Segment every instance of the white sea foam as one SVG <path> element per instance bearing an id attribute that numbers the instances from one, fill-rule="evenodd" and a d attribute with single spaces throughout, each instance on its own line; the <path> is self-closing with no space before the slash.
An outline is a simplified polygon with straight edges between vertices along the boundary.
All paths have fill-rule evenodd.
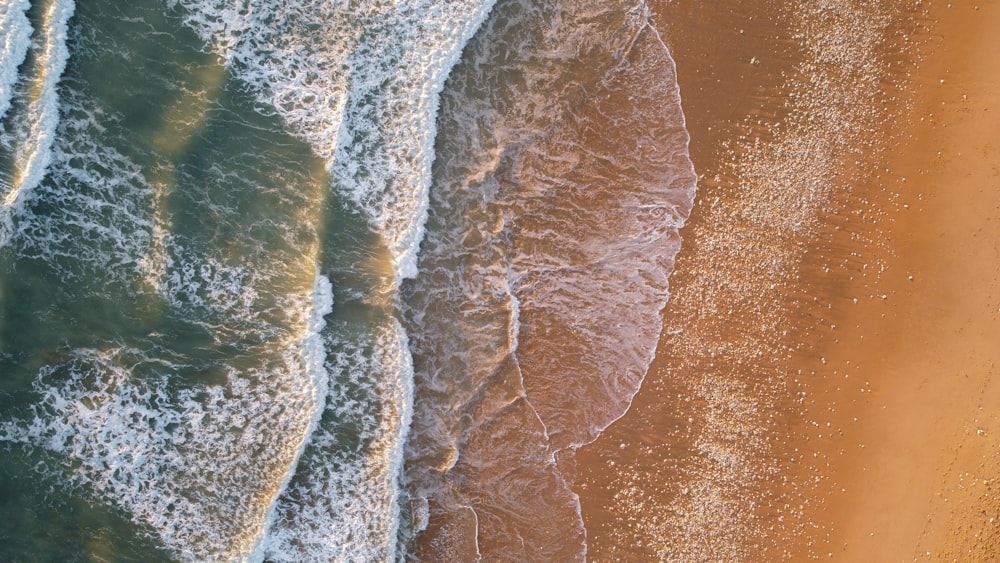
<path id="1" fill-rule="evenodd" d="M 10 106 L 14 86 L 18 78 L 18 68 L 24 60 L 31 43 L 30 39 L 32 31 L 32 27 L 25 13 L 30 6 L 29 0 L 10 0 L 0 3 L 0 120 L 3 118 Z"/>
<path id="2" fill-rule="evenodd" d="M 406 334 L 394 319 L 388 318 L 376 332 L 371 343 L 345 338 L 334 333 L 328 335 L 328 348 L 335 351 L 327 368 L 331 378 L 324 419 L 312 434 L 293 481 L 284 492 L 272 515 L 264 548 L 267 560 L 281 562 L 318 561 L 393 561 L 397 559 L 397 539 L 399 528 L 399 475 L 403 461 L 403 446 L 412 413 L 412 370 Z"/>
<path id="3" fill-rule="evenodd" d="M 235 311 L 244 311 L 248 316 L 260 296 L 257 287 L 266 283 L 270 272 L 256 269 L 250 264 L 228 265 L 217 257 L 209 255 L 201 255 L 185 246 L 177 237 L 170 235 L 164 240 L 163 279 L 156 287 L 169 304 L 182 310 L 196 310 L 210 317 Z M 253 322 L 241 314 L 241 320 Z"/>
<path id="4" fill-rule="evenodd" d="M 251 2 L 237 6 L 220 0 L 179 0 L 186 9 L 186 20 L 216 47 L 239 78 L 253 90 L 261 103 L 280 114 L 294 133 L 305 139 L 328 164 L 337 192 L 351 199 L 381 231 L 394 259 L 398 279 L 416 274 L 416 256 L 426 218 L 438 96 L 449 70 L 459 58 L 462 48 L 490 11 L 492 0 L 425 1 L 409 4 L 394 1 L 366 2 L 360 6 L 315 0 L 296 2 Z"/>
<path id="5" fill-rule="evenodd" d="M 21 139 L 19 149 L 16 155 L 17 167 L 12 185 L 3 198 L 2 205 L 7 208 L 13 207 L 25 191 L 29 191 L 41 181 L 51 160 L 51 149 L 59 119 L 59 103 L 57 87 L 69 57 L 69 52 L 66 44 L 69 20 L 75 9 L 74 0 L 54 0 L 46 7 L 42 29 L 41 45 L 38 54 L 37 74 L 33 79 L 35 85 L 31 94 L 31 102 L 27 117 L 29 121 L 25 138 Z"/>
<path id="6" fill-rule="evenodd" d="M 332 303 L 330 283 L 319 275 L 311 301 L 284 304 L 300 328 L 287 334 L 284 341 L 266 345 L 279 351 L 250 350 L 219 362 L 188 362 L 183 351 L 171 350 L 152 335 L 149 344 L 157 353 L 130 347 L 73 350 L 65 362 L 43 367 L 33 386 L 41 398 L 27 419 L 0 424 L 0 440 L 31 444 L 61 455 L 70 483 L 84 486 L 99 499 L 122 509 L 182 559 L 189 561 L 247 559 L 260 543 L 272 505 L 294 467 L 325 398 L 327 375 L 322 366 L 325 353 L 320 335 Z M 183 372 L 213 373 L 222 383 L 185 385 L 175 379 Z"/>
<path id="7" fill-rule="evenodd" d="M 330 375 L 326 365 L 327 351 L 324 340 L 321 334 L 326 325 L 325 316 L 332 312 L 333 304 L 333 286 L 326 277 L 317 273 L 309 324 L 302 348 L 302 359 L 313 379 L 314 398 L 313 413 L 307 429 L 298 442 L 298 449 L 294 461 L 290 463 L 264 519 L 264 526 L 254 543 L 253 549 L 248 558 L 249 561 L 263 561 L 266 547 L 265 542 L 270 542 L 274 536 L 275 523 L 279 521 L 279 516 L 282 512 L 282 502 L 285 498 L 290 481 L 295 475 L 303 454 L 312 443 L 326 405 L 330 384 Z M 281 523 L 287 522 L 287 518 L 280 518 Z"/>
<path id="8" fill-rule="evenodd" d="M 116 116 L 106 114 L 82 94 L 69 89 L 63 94 L 62 113 L 48 171 L 53 181 L 43 183 L 23 196 L 17 227 L 16 245 L 21 256 L 39 258 L 58 270 L 65 279 L 75 275 L 99 273 L 124 277 L 129 275 L 148 250 L 153 224 L 152 211 L 152 190 L 139 165 L 103 140 L 108 124 L 117 121 Z M 29 211 L 36 203 L 47 204 L 49 208 L 45 213 L 35 215 Z"/>
<path id="9" fill-rule="evenodd" d="M 264 111 L 274 111 L 327 162 L 335 193 L 349 201 L 377 228 L 391 254 L 397 281 L 416 274 L 416 256 L 426 221 L 438 97 L 449 69 L 456 63 L 464 45 L 492 8 L 492 0 L 405 3 L 380 0 L 353 6 L 335 2 L 248 2 L 237 6 L 217 0 L 179 0 L 189 24 L 214 45 L 237 77 L 255 94 Z M 333 376 L 324 420 L 314 432 L 294 478 L 278 503 L 263 548 L 269 559 L 284 561 L 311 560 L 394 560 L 399 525 L 398 484 L 406 433 L 410 423 L 412 371 L 405 333 L 394 320 L 391 329 L 383 327 L 371 342 L 363 335 L 331 336 L 328 345 L 340 349 L 329 368 Z M 352 449 L 338 425 L 346 421 L 360 429 L 359 445 Z"/>
<path id="10" fill-rule="evenodd" d="M 299 216 L 267 208 L 266 217 L 247 217 L 214 196 L 230 184 L 212 185 L 225 170 L 198 171 L 213 189 L 191 190 L 179 170 L 135 164 L 140 146 L 116 149 L 102 136 L 111 117 L 76 93 L 65 93 L 60 109 L 55 88 L 65 62 L 65 25 L 73 4 L 60 1 L 46 21 L 46 49 L 41 49 L 38 102 L 28 112 L 33 119 L 19 143 L 32 151 L 11 200 L 18 206 L 48 205 L 53 211 L 35 216 L 26 212 L 18 223 L 19 255 L 38 258 L 56 268 L 80 265 L 102 275 L 142 277 L 163 306 L 161 313 L 198 338 L 207 333 L 203 346 L 171 341 L 168 333 L 74 349 L 40 370 L 33 387 L 40 398 L 26 417 L 0 425 L 0 438 L 29 444 L 58 454 L 51 466 L 100 500 L 121 509 L 183 560 L 392 560 L 398 557 L 400 474 L 412 402 L 412 369 L 406 334 L 392 315 L 381 310 L 377 328 L 323 329 L 332 305 L 332 285 L 320 275 L 310 296 L 295 273 L 301 263 L 315 264 L 318 205 L 298 205 L 306 225 L 282 241 L 245 240 L 219 245 L 214 238 L 221 225 L 267 223 L 267 233 L 288 228 Z M 327 161 L 337 191 L 354 202 L 381 231 L 394 255 L 397 277 L 412 275 L 426 211 L 437 98 L 446 74 L 491 3 L 456 2 L 408 6 L 387 2 L 367 2 L 364 14 L 332 2 L 258 3 L 234 9 L 227 2 L 186 2 L 192 26 L 210 36 L 234 72 L 257 97 L 262 110 L 276 112 Z M 191 233 L 174 226 L 177 200 L 208 212 Z M 248 174 L 235 182 L 253 194 L 265 189 Z M 340 22 L 344 34 L 330 32 L 333 22 Z"/>

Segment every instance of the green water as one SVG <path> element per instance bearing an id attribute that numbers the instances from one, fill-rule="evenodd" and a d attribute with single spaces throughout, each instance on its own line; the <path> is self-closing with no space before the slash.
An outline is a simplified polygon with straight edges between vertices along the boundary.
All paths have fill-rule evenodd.
<path id="1" fill-rule="evenodd" d="M 13 216 L 14 236 L 0 252 L 0 433 L 0 561 L 159 561 L 245 558 L 273 505 L 284 516 L 311 502 L 323 528 L 346 527 L 360 552 L 384 550 L 392 528 L 396 468 L 391 459 L 403 433 L 405 349 L 395 317 L 395 273 L 386 243 L 356 203 L 338 195 L 326 163 L 246 81 L 181 20 L 185 12 L 150 0 L 135 2 L 96 1 L 77 4 L 66 45 L 71 57 L 59 84 L 59 121 L 47 174 L 41 184 L 23 193 Z M 43 73 L 44 61 L 32 53 L 21 68 L 22 83 L 3 125 L 0 178 L 10 183 L 31 113 L 32 77 Z M 317 314 L 325 311 L 317 274 L 331 280 L 335 306 L 322 334 L 316 333 Z M 46 2 L 36 2 L 29 13 L 38 42 L 43 34 Z M 319 426 L 300 463 L 294 463 L 313 419 Z M 294 468 L 286 499 L 276 504 L 275 494 Z"/>
<path id="2" fill-rule="evenodd" d="M 40 398 L 32 385 L 41 367 L 66 364 L 74 350 L 127 346 L 184 363 L 167 378 L 169 390 L 221 382 L 223 367 L 268 363 L 266 345 L 282 336 L 288 318 L 277 298 L 289 292 L 310 292 L 315 267 L 308 255 L 315 252 L 328 177 L 308 146 L 286 132 L 279 118 L 259 112 L 253 99 L 188 28 L 156 2 L 80 2 L 72 19 L 69 63 L 60 86 L 64 122 L 57 142 L 75 148 L 86 143 L 82 136 L 135 165 L 126 172 L 142 177 L 135 190 L 110 190 L 87 179 L 120 176 L 122 170 L 81 148 L 81 157 L 60 165 L 70 173 L 50 176 L 26 206 L 30 219 L 19 224 L 29 243 L 14 242 L 0 253 L 0 412 L 18 419 Z M 5 444 L 0 469 L 0 559 L 7 561 L 156 561 L 172 559 L 149 536 L 150 531 L 111 504 L 96 502 L 90 487 L 69 485 L 76 463 L 41 449 Z M 227 310 L 196 306 L 183 291 L 173 304 L 148 286 L 147 274 L 133 262 L 161 252 L 152 234 L 155 223 L 182 239 L 191 254 L 216 257 L 235 266 L 277 262 L 251 308 L 252 319 L 233 319 Z M 135 363 L 134 380 L 161 374 L 155 363 Z M 36 30 L 42 28 L 40 2 L 28 13 Z M 5 124 L 10 131 L 26 105 L 12 109 Z M 70 202 L 56 196 L 60 190 L 73 191 L 79 198 Z M 76 128 L 65 124 L 74 118 L 90 122 Z M 92 205 L 89 209 L 66 209 L 81 202 Z M 143 253 L 127 255 L 123 248 L 139 248 Z M 126 208 L 134 222 L 120 221 Z M 229 331 L 243 331 L 238 339 Z"/>

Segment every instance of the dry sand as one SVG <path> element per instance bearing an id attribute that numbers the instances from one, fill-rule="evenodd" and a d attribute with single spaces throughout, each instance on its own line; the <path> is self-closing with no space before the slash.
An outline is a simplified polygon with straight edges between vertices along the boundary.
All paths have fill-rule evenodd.
<path id="1" fill-rule="evenodd" d="M 703 180 L 676 271 L 657 358 L 630 412 L 579 455 L 577 482 L 589 534 L 590 560 L 766 561 L 818 558 L 848 561 L 994 561 L 1000 521 L 1000 384 L 992 381 L 1000 362 L 1000 181 L 1000 7 L 994 3 L 894 2 L 828 2 L 833 11 L 793 2 L 753 0 L 726 7 L 706 7 L 704 1 L 676 0 L 652 6 L 676 57 L 692 141 L 691 154 Z"/>
<path id="2" fill-rule="evenodd" d="M 905 122 L 914 125 L 890 157 L 887 188 L 900 194 L 897 207 L 887 218 L 887 243 L 893 251 L 872 307 L 845 307 L 834 315 L 843 318 L 845 328 L 839 343 L 825 347 L 828 364 L 837 367 L 852 361 L 853 385 L 845 383 L 844 392 L 818 396 L 809 405 L 814 409 L 833 401 L 843 404 L 864 381 L 873 391 L 851 407 L 860 421 L 853 426 L 844 422 L 843 454 L 831 464 L 833 475 L 848 491 L 840 496 L 831 495 L 828 511 L 820 515 L 831 522 L 831 552 L 848 561 L 909 561 L 916 558 L 938 561 L 994 561 L 1000 559 L 1000 439 L 1000 347 L 1000 122 L 1000 4 L 956 2 L 952 8 L 935 9 L 934 48 L 912 84 L 919 96 Z M 865 300 L 865 287 L 849 289 Z"/>

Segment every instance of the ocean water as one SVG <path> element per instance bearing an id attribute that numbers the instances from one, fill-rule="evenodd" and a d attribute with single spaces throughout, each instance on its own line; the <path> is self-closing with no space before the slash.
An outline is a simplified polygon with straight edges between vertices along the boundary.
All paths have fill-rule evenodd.
<path id="1" fill-rule="evenodd" d="M 565 467 L 575 448 L 592 440 L 627 409 L 652 359 L 681 229 L 693 203 L 694 179 L 672 60 L 642 2 L 490 0 L 240 0 L 91 0 L 8 0 L 0 4 L 0 489 L 0 559 L 12 561 L 212 561 L 585 560 L 586 532 Z"/>

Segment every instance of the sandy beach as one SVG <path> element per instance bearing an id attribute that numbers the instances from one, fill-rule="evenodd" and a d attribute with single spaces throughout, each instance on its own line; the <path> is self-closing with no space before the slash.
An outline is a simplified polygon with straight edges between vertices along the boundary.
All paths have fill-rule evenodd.
<path id="1" fill-rule="evenodd" d="M 695 211 L 685 231 L 657 358 L 629 413 L 578 455 L 578 474 L 591 560 L 706 560 L 993 561 L 1000 516 L 997 437 L 1000 389 L 992 380 L 1000 360 L 1000 280 L 997 257 L 1000 159 L 992 140 L 1000 125 L 1000 85 L 996 79 L 1000 6 L 925 1 L 905 8 L 886 2 L 857 7 L 845 3 L 828 12 L 761 0 L 713 9 L 689 1 L 654 4 L 655 18 L 676 58 L 695 165 L 701 177 Z"/>
<path id="2" fill-rule="evenodd" d="M 968 0 L 617 0 L 392 2 L 148 0 L 0 0 L 0 561 L 800 562 L 1000 561 L 1000 218 L 1000 1 Z"/>
<path id="3" fill-rule="evenodd" d="M 994 380 L 1000 361 L 997 339 L 1000 334 L 1000 275 L 998 257 L 1000 194 L 1000 158 L 994 145 L 1000 122 L 998 66 L 1000 11 L 996 5 L 957 4 L 934 10 L 933 48 L 913 82 L 918 96 L 905 122 L 913 124 L 903 143 L 891 155 L 886 190 L 900 197 L 887 225 L 886 244 L 894 253 L 876 292 L 886 296 L 882 307 L 845 307 L 841 314 L 849 336 L 825 348 L 831 366 L 854 360 L 858 374 L 875 390 L 852 406 L 861 422 L 844 432 L 842 457 L 833 463 L 834 476 L 848 491 L 840 497 L 830 494 L 829 511 L 822 515 L 831 522 L 830 549 L 847 560 L 996 561 L 1000 503 L 997 493 L 1000 389 Z M 832 394 L 826 402 L 845 400 L 852 389 Z"/>

